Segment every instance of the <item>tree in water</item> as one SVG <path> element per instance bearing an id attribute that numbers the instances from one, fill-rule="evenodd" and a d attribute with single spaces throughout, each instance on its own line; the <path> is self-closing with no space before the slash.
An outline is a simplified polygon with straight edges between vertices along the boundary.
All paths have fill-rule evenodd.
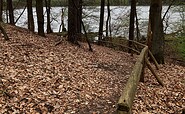
<path id="1" fill-rule="evenodd" d="M 45 36 L 44 31 L 44 21 L 43 8 L 43 0 L 36 0 L 36 10 L 37 16 L 38 30 L 38 35 L 43 36 Z"/>
<path id="2" fill-rule="evenodd" d="M 150 8 L 149 21 L 147 39 L 147 44 L 152 53 L 159 64 L 164 64 L 164 38 L 163 29 L 163 25 L 161 17 L 162 7 L 162 0 L 151 0 Z"/>
<path id="3" fill-rule="evenodd" d="M 34 32 L 34 22 L 33 15 L 32 4 L 32 0 L 27 0 L 27 8 L 28 22 L 28 29 L 33 32 Z"/>
<path id="4" fill-rule="evenodd" d="M 7 0 L 7 9 L 9 13 L 9 20 L 11 25 L 15 25 L 14 18 L 13 7 L 12 0 Z"/>

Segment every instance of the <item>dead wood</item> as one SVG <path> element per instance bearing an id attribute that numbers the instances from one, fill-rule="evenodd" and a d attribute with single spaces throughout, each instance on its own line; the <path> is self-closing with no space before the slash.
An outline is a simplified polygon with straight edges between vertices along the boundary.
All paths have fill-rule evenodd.
<path id="1" fill-rule="evenodd" d="M 5 40 L 9 40 L 9 38 L 5 30 L 2 26 L 0 22 L 0 29 L 1 31 L 4 36 Z"/>
<path id="2" fill-rule="evenodd" d="M 145 57 L 145 61 L 147 66 L 152 73 L 155 77 L 160 85 L 164 87 L 164 85 L 160 78 L 158 76 L 155 71 L 152 67 L 148 59 Z"/>
<path id="3" fill-rule="evenodd" d="M 149 49 L 149 55 L 153 61 L 155 66 L 156 66 L 156 69 L 159 70 L 159 66 L 158 63 L 153 55 Z"/>
<path id="4" fill-rule="evenodd" d="M 134 98 L 136 92 L 137 86 L 139 82 L 141 74 L 142 74 L 143 64 L 145 56 L 146 52 L 147 54 L 148 49 L 147 45 L 142 51 L 140 54 L 140 55 L 133 69 L 129 79 L 128 80 L 121 96 L 118 102 L 118 109 L 117 107 L 118 114 L 130 114 L 131 112 L 131 110 Z"/>

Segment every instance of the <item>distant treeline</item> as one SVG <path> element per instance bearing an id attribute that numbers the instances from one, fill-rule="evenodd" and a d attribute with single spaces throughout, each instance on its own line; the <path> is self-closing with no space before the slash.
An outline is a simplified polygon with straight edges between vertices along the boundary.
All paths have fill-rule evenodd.
<path id="1" fill-rule="evenodd" d="M 115 6 L 130 5 L 130 1 L 132 0 L 109 0 L 110 1 L 110 5 Z M 102 0 L 81 0 L 83 1 L 83 5 L 90 6 L 99 6 L 101 1 Z M 68 4 L 68 0 L 51 0 L 51 5 L 54 6 L 67 6 Z M 13 0 L 13 4 L 15 5 L 19 4 L 20 6 L 24 6 L 26 4 L 26 0 Z M 150 5 L 150 1 L 152 0 L 138 0 L 137 6 L 138 5 Z M 163 5 L 168 5 L 170 4 L 172 0 L 163 0 Z M 184 2 L 185 4 L 185 0 L 175 0 L 175 1 L 177 4 L 181 2 L 181 3 Z M 35 4 L 35 0 L 33 0 L 33 5 Z M 106 1 L 108 0 L 106 0 L 104 0 Z"/>

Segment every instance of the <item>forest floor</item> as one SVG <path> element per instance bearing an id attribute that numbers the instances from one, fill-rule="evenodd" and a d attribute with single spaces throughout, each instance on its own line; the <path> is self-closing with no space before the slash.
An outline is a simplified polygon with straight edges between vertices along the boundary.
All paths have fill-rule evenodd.
<path id="1" fill-rule="evenodd" d="M 30 113 L 34 114 L 37 113 L 44 114 L 48 113 L 59 114 L 98 114 L 103 113 L 107 114 L 114 113 L 116 109 L 116 104 L 126 83 L 133 66 L 137 58 L 137 55 L 132 56 L 127 53 L 113 50 L 109 48 L 93 45 L 93 52 L 88 51 L 87 45 L 82 42 L 80 48 L 65 41 L 65 38 L 59 45 L 55 46 L 56 43 L 61 40 L 61 37 L 54 35 L 48 35 L 44 38 L 34 34 L 25 29 L 10 26 L 6 25 L 5 27 L 10 38 L 10 41 L 4 41 L 2 35 L 0 35 L 0 113 Z M 134 101 L 133 109 L 133 113 L 138 114 L 143 113 L 166 114 L 180 114 L 183 108 L 185 108 L 185 67 L 179 65 L 177 64 L 167 63 L 163 65 L 160 65 L 160 69 L 157 73 L 164 83 L 165 87 L 160 86 L 147 68 L 146 71 L 145 83 L 140 83 L 138 89 L 136 97 Z"/>

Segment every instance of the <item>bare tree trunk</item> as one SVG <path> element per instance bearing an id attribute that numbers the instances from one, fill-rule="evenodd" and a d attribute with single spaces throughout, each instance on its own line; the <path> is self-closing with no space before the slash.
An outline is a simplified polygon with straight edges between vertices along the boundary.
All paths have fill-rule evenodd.
<path id="1" fill-rule="evenodd" d="M 12 0 L 7 0 L 7 8 L 9 12 L 9 17 L 10 23 L 11 25 L 15 25 L 14 18 L 13 7 Z"/>
<path id="2" fill-rule="evenodd" d="M 164 62 L 164 38 L 163 29 L 163 25 L 161 17 L 162 5 L 162 0 L 152 0 L 150 6 L 149 22 L 148 33 L 148 39 L 147 43 L 149 47 L 149 48 L 159 64 L 163 64 Z"/>
<path id="3" fill-rule="evenodd" d="M 110 4 L 109 0 L 107 0 L 107 8 L 108 14 L 106 24 L 106 37 L 108 37 L 108 32 L 110 32 L 110 37 L 111 35 L 111 29 L 110 25 L 111 27 L 110 22 L 111 19 L 110 14 Z"/>
<path id="4" fill-rule="evenodd" d="M 62 32 L 66 32 L 66 30 L 64 20 L 64 9 L 62 9 L 61 24 L 62 24 Z"/>
<path id="5" fill-rule="evenodd" d="M 175 0 L 172 0 L 165 13 L 163 16 L 162 20 L 163 22 L 165 18 L 170 9 L 173 4 L 174 4 Z"/>
<path id="6" fill-rule="evenodd" d="M 136 0 L 131 0 L 131 6 L 130 19 L 129 33 L 129 40 L 134 40 L 134 24 L 135 20 L 134 22 L 136 10 Z M 132 48 L 132 44 L 133 45 L 131 41 L 129 41 L 129 47 Z M 128 52 L 131 53 L 131 52 L 130 48 Z"/>
<path id="7" fill-rule="evenodd" d="M 101 5 L 100 14 L 100 18 L 99 31 L 99 36 L 98 40 L 102 40 L 103 33 L 103 29 L 104 17 L 104 10 L 105 4 L 105 0 L 101 0 Z"/>
<path id="8" fill-rule="evenodd" d="M 26 9 L 26 5 L 23 10 L 17 19 L 16 18 L 15 24 L 16 24 L 25 11 Z"/>
<path id="9" fill-rule="evenodd" d="M 68 0 L 68 41 L 70 41 L 72 43 L 77 44 L 77 19 L 78 13 L 76 8 L 79 0 L 74 0 L 76 1 L 70 0 Z"/>
<path id="10" fill-rule="evenodd" d="M 43 0 L 36 0 L 36 8 L 37 16 L 38 30 L 38 35 L 43 36 L 45 36 L 44 31 L 44 22 L 43 9 Z"/>
<path id="11" fill-rule="evenodd" d="M 138 20 L 139 22 L 137 14 L 137 10 L 135 14 L 136 22 L 136 28 L 137 36 L 137 40 L 139 43 L 140 35 L 139 24 Z"/>
<path id="12" fill-rule="evenodd" d="M 82 0 L 79 0 L 78 4 L 77 5 L 78 10 L 77 8 L 78 12 L 77 10 L 78 13 L 77 22 L 77 31 L 80 35 L 81 33 L 82 27 L 81 27 L 82 13 Z"/>
<path id="13" fill-rule="evenodd" d="M 66 30 L 64 22 L 64 9 L 62 8 L 61 21 L 61 23 L 59 29 L 59 33 L 61 30 L 61 26 L 62 28 L 62 32 L 66 32 Z"/>
<path id="14" fill-rule="evenodd" d="M 46 9 L 47 15 L 47 33 L 52 33 L 53 32 L 51 28 L 51 24 L 49 23 L 51 23 L 50 18 L 50 14 L 51 4 L 51 0 L 45 0 Z"/>
<path id="15" fill-rule="evenodd" d="M 32 4 L 32 0 L 27 0 L 27 8 L 28 22 L 28 29 L 33 32 L 34 32 L 34 22 L 33 15 Z"/>
<path id="16" fill-rule="evenodd" d="M 3 20 L 2 13 L 3 15 L 3 0 L 0 0 L 0 22 L 4 21 Z"/>

